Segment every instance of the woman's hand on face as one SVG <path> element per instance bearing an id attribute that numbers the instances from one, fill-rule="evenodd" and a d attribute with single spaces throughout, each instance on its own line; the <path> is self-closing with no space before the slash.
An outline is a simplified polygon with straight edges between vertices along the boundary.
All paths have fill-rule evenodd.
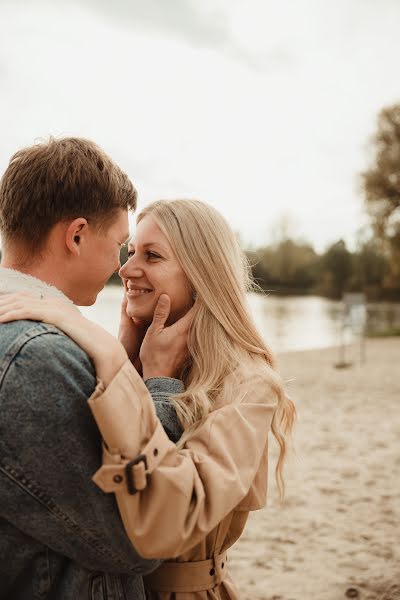
<path id="1" fill-rule="evenodd" d="M 121 311 L 118 338 L 124 347 L 130 360 L 138 371 L 140 373 L 142 372 L 142 368 L 139 355 L 141 345 L 145 336 L 148 325 L 139 321 L 135 321 L 127 315 L 126 308 L 127 310 L 127 299 L 125 293 L 121 305 Z"/>
<path id="2" fill-rule="evenodd" d="M 25 319 L 45 322 L 56 326 L 74 340 L 89 356 L 93 360 L 98 376 L 106 386 L 117 373 L 127 359 L 127 355 L 122 345 L 110 334 L 98 325 L 85 318 L 75 306 L 63 300 L 49 297 L 40 299 L 27 293 L 22 293 L 0 295 L 0 323 Z"/>
<path id="3" fill-rule="evenodd" d="M 189 356 L 187 343 L 188 333 L 193 317 L 193 307 L 181 319 L 170 326 L 164 327 L 168 318 L 171 306 L 170 298 L 166 294 L 162 294 L 159 299 L 155 310 L 153 320 L 146 333 L 140 351 L 140 357 L 143 368 L 143 380 L 153 377 L 177 377 L 181 371 Z"/>

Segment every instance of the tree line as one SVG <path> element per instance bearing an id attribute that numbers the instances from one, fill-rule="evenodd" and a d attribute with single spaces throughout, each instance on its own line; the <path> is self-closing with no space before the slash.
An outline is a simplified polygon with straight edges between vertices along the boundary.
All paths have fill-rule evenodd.
<path id="1" fill-rule="evenodd" d="M 400 298 L 400 289 L 389 289 L 385 284 L 389 268 L 388 260 L 381 251 L 378 243 L 373 238 L 361 243 L 355 251 L 350 251 L 343 240 L 339 240 L 331 245 L 322 253 L 317 253 L 311 245 L 288 238 L 273 245 L 267 246 L 247 253 L 253 276 L 257 284 L 265 291 L 273 291 L 279 294 L 315 294 L 338 299 L 345 292 L 364 292 L 370 300 L 393 299 Z"/>

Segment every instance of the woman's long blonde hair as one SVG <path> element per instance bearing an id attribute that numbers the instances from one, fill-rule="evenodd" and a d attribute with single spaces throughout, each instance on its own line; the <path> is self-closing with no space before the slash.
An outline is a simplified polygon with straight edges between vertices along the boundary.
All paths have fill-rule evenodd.
<path id="1" fill-rule="evenodd" d="M 246 257 L 239 244 L 234 233 L 220 213 L 200 200 L 175 200 L 156 201 L 145 208 L 137 217 L 138 224 L 145 216 L 151 215 L 168 239 L 196 295 L 194 317 L 189 334 L 188 343 L 190 359 L 182 375 L 186 388 L 184 392 L 171 398 L 185 432 L 178 445 L 183 446 L 185 440 L 210 412 L 217 397 L 231 385 L 237 372 L 246 374 L 246 369 L 255 367 L 265 375 L 268 382 L 277 395 L 278 401 L 271 428 L 280 449 L 275 472 L 280 498 L 284 496 L 283 464 L 288 450 L 287 437 L 291 432 L 296 414 L 294 405 L 285 393 L 281 379 L 275 369 L 274 357 L 258 332 L 252 320 L 247 303 L 246 292 L 255 288 Z"/>

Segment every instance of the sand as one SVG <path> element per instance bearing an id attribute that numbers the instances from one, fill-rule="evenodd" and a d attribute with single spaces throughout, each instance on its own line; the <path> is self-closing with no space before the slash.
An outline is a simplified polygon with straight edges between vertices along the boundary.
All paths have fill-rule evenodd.
<path id="1" fill-rule="evenodd" d="M 352 347 L 348 356 L 355 360 L 352 368 L 337 370 L 333 366 L 339 359 L 338 348 L 285 354 L 279 357 L 280 370 L 285 379 L 292 378 L 288 388 L 296 402 L 299 418 L 295 434 L 295 455 L 286 469 L 287 495 L 284 508 L 279 507 L 271 468 L 268 507 L 252 514 L 243 536 L 231 551 L 229 561 L 231 573 L 239 588 L 242 600 L 335 600 L 352 597 L 362 600 L 400 600 L 400 338 L 367 340 L 365 364 L 359 364 L 357 347 Z"/>

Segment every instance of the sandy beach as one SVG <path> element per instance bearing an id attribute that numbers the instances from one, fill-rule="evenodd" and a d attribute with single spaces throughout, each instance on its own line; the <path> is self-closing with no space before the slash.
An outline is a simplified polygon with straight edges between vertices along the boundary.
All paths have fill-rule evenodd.
<path id="1" fill-rule="evenodd" d="M 286 468 L 287 495 L 284 508 L 279 508 L 273 471 L 271 467 L 268 507 L 253 513 L 243 536 L 230 552 L 230 570 L 244 600 L 338 600 L 344 598 L 357 598 L 361 600 L 399 600 L 400 594 L 400 338 L 367 340 L 366 363 L 360 364 L 357 346 L 351 347 L 347 357 L 355 362 L 348 370 L 333 368 L 339 359 L 338 348 L 291 353 L 279 356 L 280 370 L 285 380 L 291 379 L 288 389 L 296 403 L 299 415 L 295 436 L 295 454 Z M 274 463 L 275 447 L 271 440 L 271 458 Z"/>

